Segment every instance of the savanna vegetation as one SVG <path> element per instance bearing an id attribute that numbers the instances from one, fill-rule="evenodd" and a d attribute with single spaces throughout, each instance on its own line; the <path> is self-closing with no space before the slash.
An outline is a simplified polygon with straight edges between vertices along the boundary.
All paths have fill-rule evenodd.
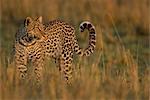
<path id="1" fill-rule="evenodd" d="M 0 24 L 0 100 L 149 100 L 150 88 L 149 82 L 150 60 L 149 44 L 150 32 L 149 27 L 150 19 L 150 15 L 149 10 L 150 4 L 149 0 L 1 0 L 1 4 L 0 15 L 1 13 Z M 30 85 L 26 85 L 22 87 L 18 88 L 13 85 L 13 79 L 15 64 L 14 66 L 13 56 L 11 53 L 15 37 L 15 33 L 20 25 L 24 20 L 28 16 L 43 16 L 44 23 L 54 19 L 61 19 L 71 24 L 75 27 L 79 43 L 82 48 L 86 48 L 88 41 L 88 32 L 81 33 L 78 32 L 79 25 L 82 21 L 87 20 L 91 22 L 95 25 L 96 29 L 97 37 L 96 49 L 94 53 L 89 57 L 81 58 L 76 55 L 74 57 L 74 80 L 71 86 L 65 85 L 59 76 L 59 72 L 55 65 L 53 60 L 47 62 L 45 68 L 45 80 L 41 89 L 38 89 L 34 86 Z"/>

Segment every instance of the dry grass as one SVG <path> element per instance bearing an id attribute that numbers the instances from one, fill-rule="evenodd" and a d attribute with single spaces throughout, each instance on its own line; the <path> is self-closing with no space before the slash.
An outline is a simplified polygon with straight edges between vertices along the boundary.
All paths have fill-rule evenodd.
<path id="1" fill-rule="evenodd" d="M 149 63 L 149 15 L 148 11 L 149 7 L 149 1 L 147 0 L 103 0 L 80 0 L 80 2 L 75 0 L 45 0 L 41 2 L 41 0 L 1 0 L 2 5 L 1 14 L 2 14 L 0 30 L 1 30 L 0 37 L 1 42 L 0 47 L 0 52 L 1 56 L 0 63 L 0 100 L 57 100 L 124 100 L 149 100 L 149 70 L 150 72 Z M 63 19 L 72 24 L 78 29 L 79 23 L 84 20 L 89 20 L 96 26 L 97 38 L 96 50 L 95 50 L 94 54 L 89 57 L 80 59 L 78 56 L 75 56 L 74 65 L 74 80 L 71 87 L 64 84 L 60 77 L 58 69 L 55 66 L 52 61 L 48 62 L 45 68 L 45 80 L 41 89 L 37 88 L 31 84 L 20 87 L 19 88 L 13 85 L 14 66 L 13 62 L 9 64 L 8 61 L 14 39 L 14 35 L 18 27 L 25 17 L 30 16 L 40 16 L 41 14 L 46 21 L 51 20 L 57 18 Z M 87 44 L 87 34 L 78 34 L 77 30 L 77 36 L 79 39 L 79 44 L 84 48 Z"/>
<path id="2" fill-rule="evenodd" d="M 149 68 L 144 69 L 142 73 L 144 74 L 141 77 L 139 74 L 138 67 L 139 67 L 133 56 L 129 50 L 124 49 L 126 48 L 122 48 L 122 45 L 117 44 L 115 49 L 113 52 L 115 56 L 111 57 L 109 52 L 110 52 L 107 47 L 102 41 L 103 40 L 102 35 L 98 35 L 97 38 L 101 37 L 101 41 L 98 41 L 97 46 L 97 54 L 95 54 L 91 56 L 93 58 L 87 58 L 79 59 L 77 56 L 76 59 L 77 60 L 74 64 L 74 80 L 72 86 L 66 86 L 60 78 L 58 69 L 54 66 L 52 62 L 51 62 L 46 66 L 45 79 L 43 87 L 40 90 L 33 86 L 29 85 L 27 85 L 23 87 L 16 87 L 13 85 L 13 81 L 14 67 L 13 63 L 9 65 L 8 69 L 2 68 L 2 72 L 7 70 L 7 72 L 3 72 L 1 81 L 2 99 L 3 100 L 10 100 L 8 99 L 15 100 L 50 100 L 48 99 L 57 100 L 55 99 L 62 100 L 103 100 L 107 99 L 116 100 L 125 100 L 123 99 L 136 100 L 140 99 L 144 100 L 148 100 L 149 96 L 149 82 L 148 78 L 149 74 Z M 102 49 L 100 52 L 99 45 Z M 7 74 L 7 79 L 6 77 Z"/>
<path id="3" fill-rule="evenodd" d="M 52 66 L 53 64 L 50 64 L 51 66 L 46 66 L 45 78 L 44 85 L 40 90 L 33 86 L 28 85 L 24 87 L 20 87 L 18 88 L 13 86 L 13 74 L 14 66 L 10 65 L 7 70 L 8 79 L 3 79 L 1 80 L 2 100 L 10 100 L 8 99 L 15 100 L 39 100 L 47 100 L 51 99 L 54 100 L 58 99 L 63 100 L 97 100 L 101 99 L 101 100 L 105 99 L 120 100 L 128 99 L 135 100 L 140 99 L 144 100 L 148 100 L 149 96 L 149 86 L 148 75 L 149 77 L 148 70 L 150 69 L 145 69 L 142 77 L 141 78 L 138 74 L 138 66 L 136 62 L 133 58 L 132 55 L 129 50 L 126 50 L 119 47 L 117 47 L 115 53 L 116 51 L 117 57 L 116 59 L 112 59 L 107 53 L 107 51 L 103 50 L 100 54 L 96 55 L 95 54 L 94 62 L 92 63 L 88 63 L 86 58 L 82 59 L 82 63 L 81 61 L 77 61 L 75 65 L 74 78 L 75 76 L 72 86 L 66 86 L 61 80 L 59 76 L 59 72 L 57 68 Z M 107 62 L 103 61 L 104 57 L 104 56 L 108 57 Z M 100 66 L 101 62 L 102 63 L 104 64 Z M 2 74 L 5 75 L 7 74 Z"/>

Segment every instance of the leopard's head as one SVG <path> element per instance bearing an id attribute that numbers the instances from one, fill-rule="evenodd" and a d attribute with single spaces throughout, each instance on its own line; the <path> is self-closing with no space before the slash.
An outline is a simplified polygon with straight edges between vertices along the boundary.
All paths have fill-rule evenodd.
<path id="1" fill-rule="evenodd" d="M 26 30 L 26 34 L 27 36 L 30 40 L 35 39 L 40 40 L 43 36 L 44 38 L 44 25 L 42 23 L 42 16 L 41 16 L 37 18 L 35 18 L 27 17 L 24 22 L 24 25 Z"/>

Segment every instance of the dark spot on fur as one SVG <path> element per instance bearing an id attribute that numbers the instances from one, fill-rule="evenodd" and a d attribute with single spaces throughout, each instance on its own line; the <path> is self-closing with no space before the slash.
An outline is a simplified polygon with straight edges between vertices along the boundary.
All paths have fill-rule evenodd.
<path id="1" fill-rule="evenodd" d="M 54 43 L 54 46 L 56 46 L 56 43 Z"/>
<path id="2" fill-rule="evenodd" d="M 68 72 L 70 70 L 67 69 L 64 71 Z"/>
<path id="3" fill-rule="evenodd" d="M 64 77 L 68 80 L 69 79 L 68 76 Z"/>
<path id="4" fill-rule="evenodd" d="M 89 29 L 93 26 L 91 24 L 88 24 L 88 29 Z"/>
<path id="5" fill-rule="evenodd" d="M 94 32 L 90 32 L 90 34 L 94 35 L 96 33 Z"/>
<path id="6" fill-rule="evenodd" d="M 70 57 L 66 57 L 66 60 L 70 59 L 68 58 Z"/>
<path id="7" fill-rule="evenodd" d="M 95 35 L 90 35 L 90 39 L 96 40 L 95 39 Z"/>
<path id="8" fill-rule="evenodd" d="M 25 55 L 20 55 L 20 57 L 23 57 Z"/>
<path id="9" fill-rule="evenodd" d="M 80 26 L 80 29 L 84 30 L 84 27 L 82 26 Z"/>
<path id="10" fill-rule="evenodd" d="M 87 24 L 88 23 L 84 23 L 83 25 L 85 29 L 87 25 Z"/>
<path id="11" fill-rule="evenodd" d="M 90 31 L 90 33 L 93 32 L 95 33 L 95 29 L 93 28 L 91 28 Z"/>
<path id="12" fill-rule="evenodd" d="M 66 57 L 66 54 L 64 54 L 64 57 Z"/>
<path id="13" fill-rule="evenodd" d="M 77 54 L 81 54 L 81 50 L 80 52 Z"/>
<path id="14" fill-rule="evenodd" d="M 90 43 L 95 45 L 97 43 L 94 41 L 90 41 L 92 42 Z"/>

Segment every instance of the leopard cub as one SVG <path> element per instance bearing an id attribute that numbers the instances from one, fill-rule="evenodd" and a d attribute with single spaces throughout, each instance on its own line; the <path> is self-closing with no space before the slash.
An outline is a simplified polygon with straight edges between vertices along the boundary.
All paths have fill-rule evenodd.
<path id="1" fill-rule="evenodd" d="M 35 18 L 27 17 L 24 22 L 24 26 L 20 28 L 16 34 L 15 39 L 16 37 L 15 46 L 15 55 L 16 73 L 16 77 L 19 81 L 27 78 L 27 66 L 28 60 L 30 60 L 32 64 L 34 70 L 35 78 L 36 82 L 39 83 L 41 82 L 43 73 L 42 72 L 44 64 L 44 59 L 48 57 L 54 58 L 58 64 L 59 69 L 67 83 L 70 83 L 72 78 L 72 73 L 73 69 L 72 66 L 73 58 L 73 54 L 74 52 L 82 56 L 89 56 L 94 50 L 95 49 L 96 37 L 95 27 L 89 22 L 85 21 L 81 23 L 79 28 L 82 33 L 86 28 L 89 32 L 89 41 L 88 46 L 86 49 L 82 50 L 79 46 L 75 35 L 75 31 L 74 27 L 63 21 L 59 20 L 54 20 L 47 23 L 43 23 L 42 21 L 42 17 Z"/>

